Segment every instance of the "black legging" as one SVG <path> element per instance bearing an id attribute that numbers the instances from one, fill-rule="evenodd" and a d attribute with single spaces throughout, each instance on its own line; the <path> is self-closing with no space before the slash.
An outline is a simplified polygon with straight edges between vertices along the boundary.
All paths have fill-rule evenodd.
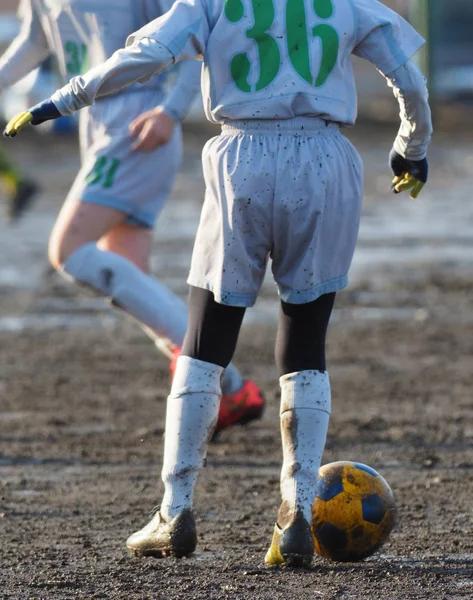
<path id="1" fill-rule="evenodd" d="M 276 363 L 280 376 L 301 370 L 318 370 L 322 371 L 326 370 L 325 353 L 325 345 L 326 333 L 335 298 L 335 292 L 320 297 L 312 302 L 298 305 L 281 302 L 278 331 L 275 351 Z M 189 322 L 182 349 L 182 354 L 196 359 L 215 364 L 226 368 L 232 360 L 246 308 L 228 306 L 216 303 L 212 292 L 191 285 L 189 295 Z"/>

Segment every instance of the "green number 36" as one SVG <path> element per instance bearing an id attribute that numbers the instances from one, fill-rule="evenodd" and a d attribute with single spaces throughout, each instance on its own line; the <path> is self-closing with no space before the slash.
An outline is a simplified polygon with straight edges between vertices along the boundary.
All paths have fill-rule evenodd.
<path id="1" fill-rule="evenodd" d="M 287 0 L 285 14 L 287 43 L 289 58 L 294 69 L 302 78 L 315 87 L 323 86 L 336 64 L 339 50 L 339 38 L 335 29 L 327 23 L 320 23 L 312 29 L 312 36 L 321 40 L 321 61 L 318 74 L 313 77 L 310 66 L 310 45 L 307 33 L 306 16 L 304 0 Z M 274 23 L 275 15 L 274 0 L 251 0 L 254 17 L 254 25 L 246 31 L 246 37 L 256 41 L 260 65 L 259 78 L 255 85 L 251 86 L 248 81 L 251 68 L 250 60 L 246 54 L 240 53 L 233 56 L 230 67 L 232 76 L 238 88 L 245 92 L 260 91 L 273 82 L 279 71 L 281 56 L 278 42 L 268 31 Z M 233 23 L 237 23 L 244 17 L 245 7 L 242 0 L 225 0 L 225 16 Z M 321 19 L 331 19 L 334 10 L 332 0 L 313 0 L 315 14 Z"/>

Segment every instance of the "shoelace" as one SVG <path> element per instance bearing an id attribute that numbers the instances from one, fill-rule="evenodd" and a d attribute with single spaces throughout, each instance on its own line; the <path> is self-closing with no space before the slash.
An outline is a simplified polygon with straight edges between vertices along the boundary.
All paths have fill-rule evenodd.
<path id="1" fill-rule="evenodd" d="M 160 511 L 161 505 L 156 505 L 149 513 L 149 517 L 152 518 L 155 516 L 158 511 Z"/>

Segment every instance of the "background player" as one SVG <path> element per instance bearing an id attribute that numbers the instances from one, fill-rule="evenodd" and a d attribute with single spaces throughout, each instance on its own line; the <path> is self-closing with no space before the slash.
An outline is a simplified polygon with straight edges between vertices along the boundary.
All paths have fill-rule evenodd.
<path id="1" fill-rule="evenodd" d="M 16 221 L 28 207 L 37 191 L 37 187 L 35 183 L 25 176 L 18 169 L 8 157 L 4 148 L 0 147 L 0 186 L 7 199 L 6 214 L 9 221 Z M 0 96 L 1 94 L 1 84 L 0 86 Z"/>
<path id="2" fill-rule="evenodd" d="M 272 270 L 282 299 L 276 354 L 281 386 L 281 428 L 284 460 L 281 476 L 282 501 L 271 547 L 266 556 L 267 565 L 308 565 L 313 557 L 313 543 L 309 525 L 319 465 L 325 443 L 331 405 L 329 381 L 325 361 L 325 336 L 336 292 L 345 287 L 358 233 L 362 195 L 362 166 L 355 148 L 339 133 L 339 125 L 353 125 L 356 115 L 356 94 L 349 56 L 353 53 L 372 62 L 386 77 L 400 103 L 402 124 L 390 157 L 394 192 L 408 190 L 416 198 L 427 180 L 426 150 L 432 132 L 425 79 L 409 59 L 423 44 L 422 38 L 399 16 L 375 0 L 319 0 L 309 7 L 297 1 L 254 3 L 248 12 L 240 0 L 221 0 L 210 9 L 205 0 L 179 1 L 168 14 L 129 37 L 127 49 L 117 52 L 108 62 L 71 82 L 45 102 L 12 120 L 5 133 L 13 136 L 27 122 L 37 123 L 89 106 L 95 99 L 171 66 L 175 60 L 190 57 L 205 59 L 204 82 L 208 118 L 223 123 L 222 135 L 208 142 L 203 157 L 207 191 L 190 271 L 190 309 L 189 326 L 168 401 L 163 476 L 165 494 L 159 511 L 146 527 L 129 538 L 127 545 L 132 553 L 158 556 L 191 554 L 196 545 L 195 525 L 191 510 L 195 484 L 218 413 L 221 374 L 233 355 L 245 308 L 253 305 L 260 288 L 268 256 L 273 258 Z"/>
<path id="3" fill-rule="evenodd" d="M 144 85 L 131 86 L 123 95 L 102 100 L 89 110 L 81 113 L 80 132 L 82 166 L 56 222 L 49 243 L 49 256 L 51 264 L 69 279 L 111 299 L 112 305 L 134 317 L 162 350 L 172 359 L 172 372 L 183 341 L 187 323 L 187 309 L 184 303 L 166 287 L 147 274 L 154 223 L 169 195 L 181 162 L 182 146 L 180 122 L 185 116 L 200 84 L 200 66 L 192 60 L 178 65 L 174 80 L 170 86 L 166 76 L 152 78 Z M 56 57 L 61 73 L 66 80 L 90 67 L 101 63 L 123 45 L 129 33 L 164 13 L 172 5 L 172 0 L 101 0 L 92 4 L 87 0 L 22 0 L 19 9 L 22 26 L 20 34 L 0 60 L 0 82 L 3 89 L 21 79 L 51 54 Z M 230 364 L 223 384 L 225 396 L 221 408 L 218 430 L 234 423 L 244 423 L 261 415 L 264 407 L 260 391 L 253 382 L 243 380 L 237 369 Z"/>

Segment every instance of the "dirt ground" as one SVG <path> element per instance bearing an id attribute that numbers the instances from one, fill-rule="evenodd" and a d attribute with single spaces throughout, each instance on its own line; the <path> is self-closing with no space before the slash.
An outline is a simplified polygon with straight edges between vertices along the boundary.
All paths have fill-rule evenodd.
<path id="1" fill-rule="evenodd" d="M 47 229 L 77 165 L 71 140 L 60 141 L 44 150 L 40 164 L 33 159 L 42 141 L 33 138 L 23 145 L 21 157 L 43 184 L 42 201 L 17 229 L 1 228 L 0 331 L 0 598 L 24 600 L 91 598 L 138 600 L 225 599 L 274 600 L 312 599 L 447 600 L 473 597 L 473 421 L 472 417 L 473 341 L 471 238 L 459 234 L 460 224 L 471 225 L 470 209 L 462 194 L 471 202 L 471 160 L 467 143 L 441 142 L 433 154 L 432 188 L 425 199 L 434 214 L 439 202 L 435 190 L 452 204 L 445 213 L 452 239 L 446 247 L 437 220 L 428 231 L 427 253 L 433 260 L 377 262 L 380 254 L 417 253 L 416 231 L 384 246 L 363 229 L 359 256 L 373 256 L 372 266 L 353 265 L 357 274 L 348 291 L 340 294 L 329 336 L 328 359 L 333 391 L 333 413 L 324 461 L 358 460 L 380 470 L 395 491 L 400 522 L 381 552 L 360 564 L 337 564 L 316 558 L 312 570 L 267 570 L 263 563 L 279 502 L 280 443 L 278 425 L 279 390 L 273 361 L 274 319 L 264 317 L 276 304 L 273 288 L 266 285 L 259 315 L 244 328 L 235 361 L 246 376 L 254 378 L 264 388 L 268 405 L 263 421 L 224 432 L 210 448 L 207 466 L 199 480 L 195 506 L 198 528 L 198 551 L 188 559 L 131 559 L 123 543 L 128 535 L 145 524 L 162 491 L 159 483 L 165 403 L 168 387 L 167 363 L 138 329 L 47 273 L 44 261 L 45 236 L 34 233 Z M 184 278 L 200 199 L 193 198 L 190 233 L 185 228 L 168 243 L 157 236 L 154 261 L 176 291 L 185 294 Z M 384 186 L 389 175 L 376 169 L 386 161 L 387 138 L 375 147 L 369 143 L 373 132 L 360 132 L 358 140 L 368 164 L 366 218 L 370 223 L 380 174 Z M 202 138 L 188 137 L 186 161 L 175 194 L 185 199 L 198 183 L 198 151 Z M 379 217 L 393 215 L 392 199 L 385 195 L 380 200 Z M 162 215 L 165 223 L 172 222 L 177 213 Z M 53 175 L 41 169 L 49 158 Z M 58 158 L 68 149 L 70 161 Z M 457 228 L 450 219 L 459 214 Z M 18 145 L 11 152 L 20 157 Z"/>

